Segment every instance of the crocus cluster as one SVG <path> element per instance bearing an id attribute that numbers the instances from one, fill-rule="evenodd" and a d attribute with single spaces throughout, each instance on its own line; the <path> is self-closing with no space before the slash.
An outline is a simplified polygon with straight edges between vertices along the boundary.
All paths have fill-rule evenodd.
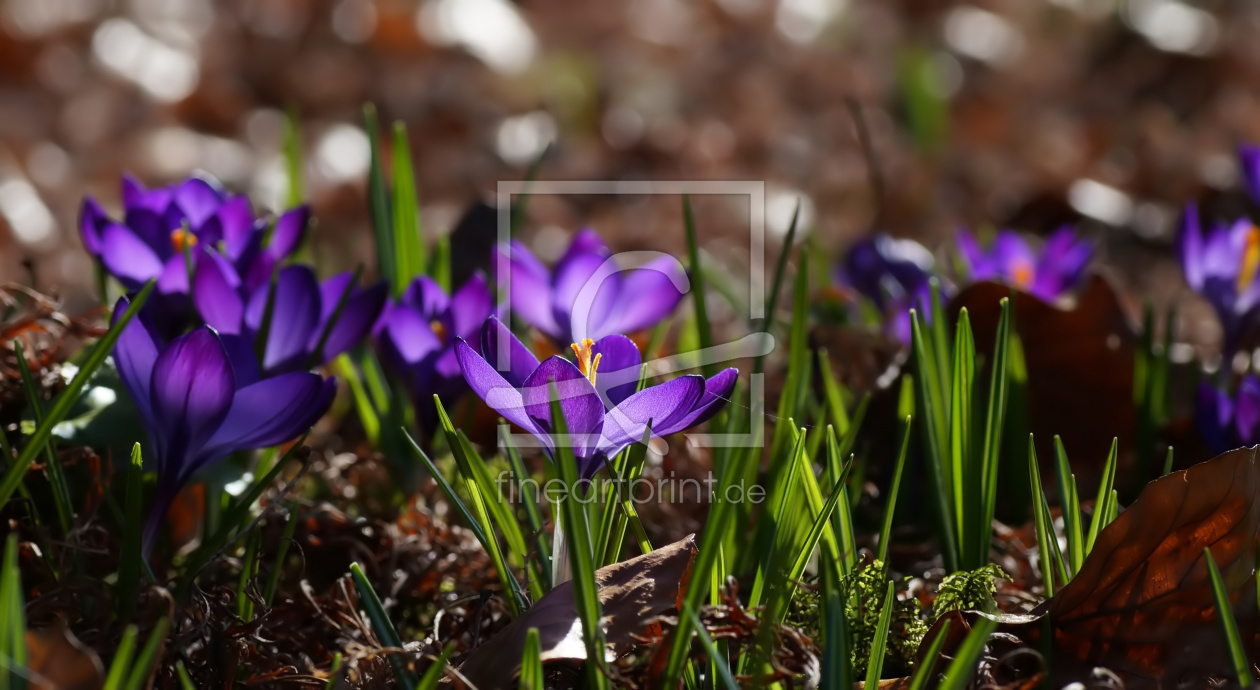
<path id="1" fill-rule="evenodd" d="M 112 220 L 96 200 L 86 196 L 81 210 L 80 231 L 84 246 L 110 274 L 131 290 L 151 279 L 157 279 L 157 296 L 152 305 L 163 314 L 161 327 L 183 328 L 181 308 L 186 305 L 191 267 L 210 257 L 230 268 L 250 288 L 266 282 L 274 266 L 298 246 L 309 219 L 309 208 L 303 205 L 285 212 L 272 223 L 266 219 L 255 219 L 247 198 L 228 194 L 211 179 L 195 176 L 170 186 L 148 189 L 127 175 L 122 184 L 123 220 Z"/>
<path id="2" fill-rule="evenodd" d="M 501 250 L 497 268 L 501 282 L 506 278 L 512 311 L 526 322 L 548 335 L 560 347 L 589 338 L 598 339 L 607 335 L 631 333 L 653 326 L 671 313 L 689 288 L 688 278 L 676 258 L 659 255 L 636 269 L 620 266 L 603 240 L 592 229 L 584 229 L 576 235 L 552 272 L 520 242 L 514 240 Z"/>
<path id="3" fill-rule="evenodd" d="M 1218 454 L 1235 448 L 1260 444 L 1260 380 L 1255 375 L 1249 374 L 1242 378 L 1234 396 L 1205 381 L 1200 383 L 1196 405 L 1196 421 L 1202 435 L 1213 452 Z"/>
<path id="4" fill-rule="evenodd" d="M 1191 203 L 1186 209 L 1177 242 L 1177 249 L 1187 283 L 1210 303 L 1218 316 L 1224 333 L 1223 352 L 1227 359 L 1234 353 L 1243 335 L 1255 325 L 1260 312 L 1260 282 L 1257 278 L 1260 267 L 1260 229 L 1244 218 L 1231 224 L 1214 223 L 1206 234 L 1202 230 L 1197 208 Z"/>
<path id="5" fill-rule="evenodd" d="M 418 421 L 427 433 L 436 425 L 436 412 L 432 398 L 434 394 L 447 398 L 459 395 L 466 388 L 454 347 L 457 339 L 475 339 L 494 308 L 493 298 L 483 275 L 475 275 L 449 296 L 437 282 L 425 276 L 418 276 L 397 300 L 388 305 L 374 329 L 375 339 L 387 366 L 398 375 L 413 393 L 416 403 Z"/>
<path id="6" fill-rule="evenodd" d="M 653 436 L 664 436 L 699 425 L 720 411 L 736 382 L 738 371 L 730 368 L 708 379 L 698 375 L 683 376 L 636 391 L 641 361 L 637 347 L 624 335 L 607 335 L 597 341 L 588 338 L 571 346 L 577 363 L 556 355 L 541 362 L 496 318 L 489 319 L 482 330 L 479 349 L 460 339 L 455 340 L 455 354 L 468 384 L 479 397 L 511 423 L 532 434 L 549 453 L 561 442 L 572 447 L 582 476 L 589 479 L 616 453 L 641 440 L 650 423 Z M 552 385 L 567 427 L 567 439 L 555 437 L 552 416 Z"/>
<path id="7" fill-rule="evenodd" d="M 905 344 L 911 340 L 910 308 L 917 308 L 930 318 L 930 281 L 934 274 L 935 261 L 931 252 L 922 245 L 912 240 L 893 238 L 885 234 L 878 234 L 852 245 L 836 275 L 836 280 L 871 301 L 884 317 L 885 331 Z"/>
<path id="8" fill-rule="evenodd" d="M 970 282 L 993 281 L 1005 283 L 1046 301 L 1053 301 L 1078 284 L 1093 255 L 1093 246 L 1088 241 L 1080 239 L 1071 227 L 1063 227 L 1050 234 L 1038 253 L 1020 234 L 1007 230 L 999 231 L 988 249 L 982 248 L 973 234 L 961 229 L 956 236 L 956 243 Z"/>
<path id="9" fill-rule="evenodd" d="M 262 379 L 251 345 L 239 337 L 218 334 L 205 325 L 165 342 L 155 334 L 145 315 L 132 320 L 123 331 L 112 354 L 121 379 L 141 415 L 158 471 L 157 494 L 143 533 L 146 553 L 152 547 L 164 516 L 181 487 L 200 469 L 233 453 L 279 444 L 301 434 L 327 411 L 335 392 L 335 381 L 311 372 L 297 371 Z M 115 318 L 128 308 L 128 298 L 121 298 L 115 309 Z"/>

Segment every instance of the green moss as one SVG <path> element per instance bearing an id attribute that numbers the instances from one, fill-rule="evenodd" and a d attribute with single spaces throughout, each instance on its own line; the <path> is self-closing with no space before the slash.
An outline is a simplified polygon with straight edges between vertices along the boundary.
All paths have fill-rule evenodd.
<path id="1" fill-rule="evenodd" d="M 978 610 L 993 613 L 996 609 L 994 595 L 996 591 L 995 579 L 1000 578 L 1010 581 L 1011 577 L 995 564 L 989 564 L 972 571 L 964 571 L 945 576 L 938 588 L 938 595 L 933 608 L 933 621 L 948 612 L 958 610 Z"/>

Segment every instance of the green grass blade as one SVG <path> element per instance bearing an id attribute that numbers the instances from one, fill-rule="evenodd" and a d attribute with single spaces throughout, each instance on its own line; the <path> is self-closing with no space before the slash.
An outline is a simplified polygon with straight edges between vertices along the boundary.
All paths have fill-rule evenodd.
<path id="1" fill-rule="evenodd" d="M 982 653 L 990 635 L 997 629 L 997 622 L 982 616 L 977 621 L 954 656 L 945 673 L 945 678 L 940 686 L 940 690 L 964 690 L 968 685 L 977 668 Z"/>
<path id="2" fill-rule="evenodd" d="M 912 424 L 912 417 L 906 417 L 903 423 L 902 439 L 897 461 L 895 467 L 879 538 L 877 559 L 882 562 L 887 563 L 893 521 L 896 509 L 898 495 L 908 453 Z"/>
<path id="3" fill-rule="evenodd" d="M 895 583 L 890 580 L 887 584 L 887 591 L 883 603 L 874 637 L 868 662 L 865 687 L 874 689 L 878 684 L 882 674 L 889 630 L 891 623 L 892 613 L 895 606 Z"/>
<path id="4" fill-rule="evenodd" d="M 134 443 L 128 468 L 125 501 L 125 526 L 116 587 L 119 620 L 125 623 L 130 622 L 136 609 L 142 565 L 144 559 L 142 545 L 143 524 L 145 517 L 142 487 L 143 471 L 140 443 Z"/>
<path id="5" fill-rule="evenodd" d="M 442 679 L 444 678 L 449 659 L 455 648 L 454 642 L 447 644 L 431 666 L 425 672 L 416 686 L 416 690 L 436 690 L 439 686 Z"/>
<path id="6" fill-rule="evenodd" d="M 372 223 L 375 239 L 378 274 L 392 286 L 397 285 L 394 262 L 393 228 L 386 180 L 383 169 L 383 157 L 381 153 L 381 136 L 377 112 L 373 104 L 369 103 L 364 106 L 364 118 L 365 128 L 370 145 L 370 161 L 368 191 Z"/>
<path id="7" fill-rule="evenodd" d="M 695 222 L 689 196 L 683 195 L 683 215 L 688 254 L 688 273 L 690 279 L 699 345 L 702 350 L 707 350 L 713 346 L 713 336 L 706 303 L 706 283 L 702 266 Z M 716 373 L 716 363 L 706 362 L 701 366 L 705 376 L 710 377 Z"/>
<path id="8" fill-rule="evenodd" d="M 0 619 L 0 654 L 7 656 L 11 665 L 0 678 L 0 683 L 11 690 L 24 690 L 27 684 L 25 675 L 21 671 L 27 666 L 27 647 L 25 637 L 26 629 L 23 593 L 18 558 L 18 537 L 16 533 L 10 533 L 6 538 L 2 564 L 0 562 L 0 609 L 6 612 Z"/>
<path id="9" fill-rule="evenodd" d="M 563 529 L 568 540 L 569 562 L 572 568 L 572 584 L 576 606 L 582 626 L 582 634 L 587 654 L 585 666 L 587 687 L 601 689 L 608 688 L 608 679 L 603 670 L 606 645 L 604 637 L 590 535 L 586 515 L 575 494 L 578 490 L 580 475 L 572 448 L 564 443 L 555 443 L 555 461 L 565 489 L 559 503 Z M 549 382 L 549 395 L 553 428 L 555 438 L 564 438 L 568 433 L 567 423 L 554 382 Z"/>
<path id="10" fill-rule="evenodd" d="M 847 471 L 843 467 L 843 461 L 834 428 L 829 426 L 827 430 L 827 444 L 828 480 L 833 477 L 844 478 L 846 483 L 841 483 L 837 500 L 838 506 L 834 514 L 836 518 L 833 528 L 837 534 L 840 550 L 839 569 L 840 573 L 847 576 L 855 568 L 857 548 L 847 487 Z M 853 460 L 849 464 L 851 469 Z"/>
<path id="11" fill-rule="evenodd" d="M 1051 532 L 1052 528 L 1047 522 L 1046 517 L 1048 513 L 1045 504 L 1045 497 L 1042 491 L 1038 464 L 1032 435 L 1030 433 L 1028 445 L 1028 469 L 1032 488 L 1034 505 L 1033 510 L 1036 535 L 1039 552 L 1039 561 L 1041 574 L 1043 578 L 1043 585 L 1047 597 L 1053 597 L 1055 590 L 1054 570 L 1052 562 L 1052 550 L 1049 542 L 1055 538 Z"/>
<path id="12" fill-rule="evenodd" d="M 943 296 L 939 280 L 934 277 L 929 280 L 932 323 L 930 325 L 933 347 L 937 362 L 939 386 L 942 391 L 948 390 L 953 376 L 947 329 L 948 321 L 943 303 Z"/>
<path id="13" fill-rule="evenodd" d="M 721 686 L 727 690 L 739 690 L 739 686 L 732 674 L 726 659 L 719 651 L 702 623 L 694 611 L 687 609 L 686 614 L 702 645 L 717 671 L 715 680 L 721 680 Z"/>
<path id="14" fill-rule="evenodd" d="M 297 515 L 297 502 L 289 501 L 286 505 L 287 518 L 285 528 L 263 594 L 264 601 L 269 607 L 272 602 L 279 585 L 280 579 L 283 573 L 285 560 L 298 522 Z"/>
<path id="15" fill-rule="evenodd" d="M 156 670 L 160 659 L 160 651 L 165 645 L 169 621 L 167 617 L 162 617 L 155 626 L 146 643 L 137 656 L 125 683 L 123 687 L 127 690 L 142 690 L 148 686 L 150 679 Z"/>
<path id="16" fill-rule="evenodd" d="M 243 621 L 248 622 L 253 619 L 254 608 L 252 599 L 249 591 L 250 585 L 256 577 L 258 571 L 259 545 L 261 538 L 261 531 L 253 528 L 246 539 L 246 547 L 241 563 L 241 571 L 239 575 L 237 593 L 237 617 Z"/>
<path id="17" fill-rule="evenodd" d="M 521 668 L 519 680 L 519 690 L 544 690 L 544 675 L 539 632 L 538 628 L 530 627 L 527 632 L 526 640 L 521 662 Z"/>
<path id="18" fill-rule="evenodd" d="M 774 317 L 781 291 L 788 259 L 794 245 L 799 219 L 800 204 L 799 199 L 795 209 L 777 261 L 771 283 L 771 288 L 764 306 L 764 316 L 753 324 L 753 331 L 769 332 L 774 325 Z M 755 358 L 753 365 L 753 373 L 760 373 L 764 370 L 765 356 Z M 832 378 L 828 373 L 827 378 Z"/>
<path id="19" fill-rule="evenodd" d="M 197 689 L 182 661 L 176 661 L 176 670 L 180 684 L 181 690 L 197 690 Z"/>
<path id="20" fill-rule="evenodd" d="M 110 666 L 102 690 L 123 690 L 123 685 L 128 670 L 132 665 L 132 659 L 134 655 L 138 629 L 135 625 L 128 625 L 124 630 L 121 640 Z"/>
<path id="21" fill-rule="evenodd" d="M 845 611 L 845 594 L 840 575 L 831 564 L 822 563 L 820 568 L 822 584 L 821 625 L 823 633 L 821 683 L 821 688 L 849 688 L 853 685 L 850 663 L 848 624 Z"/>
<path id="22" fill-rule="evenodd" d="M 981 517 L 976 521 L 969 569 L 979 568 L 989 562 L 989 550 L 992 534 L 992 527 L 995 511 L 1002 438 L 1008 398 L 1009 370 L 1007 359 L 1010 342 L 1011 305 L 1008 298 L 1003 298 L 995 343 L 985 428 L 984 447 L 980 469 L 980 480 L 975 489 L 983 501 Z"/>
<path id="23" fill-rule="evenodd" d="M 59 524 L 63 535 L 68 535 L 73 527 L 74 519 L 74 510 L 71 500 L 64 467 L 50 440 L 45 444 L 44 455 Z M 13 340 L 13 348 L 28 406 L 37 426 L 43 422 L 43 402 L 40 398 L 20 340 Z"/>
<path id="24" fill-rule="evenodd" d="M 453 291 L 452 279 L 450 235 L 442 235 L 435 243 L 433 253 L 429 259 L 428 273 L 448 295 Z"/>
<path id="25" fill-rule="evenodd" d="M 818 513 L 809 532 L 800 547 L 788 573 L 788 582 L 789 592 L 785 603 L 789 606 L 797 589 L 797 583 L 801 578 L 819 540 L 830 523 L 830 517 L 840 498 L 845 495 L 845 483 L 847 479 L 846 471 L 835 484 L 826 502 Z"/>
<path id="26" fill-rule="evenodd" d="M 417 682 L 405 661 L 400 654 L 403 648 L 402 640 L 389 618 L 376 592 L 364 574 L 359 562 L 354 562 L 349 567 L 363 607 L 367 614 L 376 635 L 384 646 L 392 649 L 396 653 L 389 653 L 388 658 L 397 680 L 404 688 L 414 688 Z"/>
<path id="27" fill-rule="evenodd" d="M 1209 547 L 1205 547 L 1203 553 L 1210 577 L 1216 607 L 1236 679 L 1240 687 L 1251 688 L 1253 680 L 1250 667 L 1240 633 L 1235 620 L 1229 595 L 1220 572 Z"/>
<path id="28" fill-rule="evenodd" d="M 920 427 L 925 449 L 925 462 L 928 471 L 929 487 L 937 514 L 937 528 L 947 572 L 957 572 L 961 559 L 958 543 L 958 530 L 961 526 L 955 518 L 953 492 L 946 469 L 949 445 L 948 408 L 943 388 L 939 385 L 941 373 L 930 341 L 925 335 L 922 320 L 915 310 L 911 310 L 913 359 L 915 370 L 914 378 L 917 390 L 916 410 L 922 410 Z"/>
<path id="29" fill-rule="evenodd" d="M 949 469 L 945 472 L 946 486 L 950 489 L 955 523 L 958 527 L 957 546 L 966 555 L 972 547 L 975 531 L 974 521 L 980 519 L 980 512 L 970 508 L 967 497 L 975 495 L 980 482 L 973 443 L 973 415 L 975 376 L 975 347 L 967 310 L 963 308 L 960 312 L 956 329 L 950 411 L 949 438 Z"/>
<path id="30" fill-rule="evenodd" d="M 1075 477 L 1071 472 L 1067 455 L 1060 436 L 1056 435 L 1054 439 L 1054 445 L 1056 464 L 1056 476 L 1063 512 L 1065 533 L 1067 537 L 1070 566 L 1069 572 L 1073 576 L 1080 571 L 1084 558 L 1084 539 L 1079 506 L 1079 500 Z"/>
<path id="31" fill-rule="evenodd" d="M 539 176 L 552 148 L 553 143 L 549 142 L 532 162 L 527 170 L 521 192 L 517 195 L 519 199 L 511 203 L 509 232 L 513 235 L 521 228 L 526 216 L 530 192 Z"/>
<path id="32" fill-rule="evenodd" d="M 932 679 L 932 673 L 939 659 L 944 644 L 947 639 L 950 626 L 952 621 L 946 619 L 925 653 L 920 655 L 920 659 L 912 676 L 909 690 L 925 690 Z"/>
<path id="33" fill-rule="evenodd" d="M 1166 476 L 1173 471 L 1174 461 L 1174 447 L 1170 445 L 1167 450 L 1162 472 L 1161 476 Z"/>
<path id="34" fill-rule="evenodd" d="M 393 131 L 392 165 L 393 204 L 394 294 L 400 296 L 414 278 L 424 273 L 426 265 L 425 249 L 420 222 L 419 206 L 411 158 L 411 150 L 405 124 L 395 121 Z"/>
<path id="35" fill-rule="evenodd" d="M 1110 517 L 1110 509 L 1108 505 L 1111 500 L 1114 485 L 1118 455 L 1118 437 L 1113 442 L 1105 465 L 1103 477 L 1101 481 L 1085 546 L 1084 553 L 1088 555 L 1092 548 L 1099 533 Z"/>
<path id="36" fill-rule="evenodd" d="M 378 447 L 380 436 L 381 426 L 380 417 L 369 392 L 363 380 L 348 353 L 341 353 L 334 361 L 334 370 L 349 383 L 351 390 L 355 408 L 368 440 L 373 447 Z"/>
<path id="37" fill-rule="evenodd" d="M 544 582 L 548 583 L 552 582 L 550 545 L 546 536 L 543 515 L 537 500 L 540 496 L 525 490 L 525 483 L 530 477 L 518 449 L 511 439 L 511 427 L 505 422 L 501 422 L 499 426 L 500 445 L 503 449 L 523 505 L 530 530 L 535 537 L 534 545 L 538 555 L 538 566 Z"/>
<path id="38" fill-rule="evenodd" d="M 53 429 L 65 419 L 85 387 L 112 351 L 123 330 L 144 305 L 155 285 L 155 280 L 150 280 L 131 300 L 131 304 L 102 337 L 98 340 L 74 377 L 54 400 L 44 417 L 44 421 L 36 426 L 35 432 L 28 439 L 17 459 L 11 464 L 0 482 L 0 505 L 5 504 L 17 488 L 36 456 L 50 440 Z"/>
<path id="39" fill-rule="evenodd" d="M 286 204 L 290 208 L 300 205 L 305 199 L 301 135 L 300 122 L 296 109 L 290 108 L 286 114 L 283 133 L 283 148 L 288 180 Z"/>

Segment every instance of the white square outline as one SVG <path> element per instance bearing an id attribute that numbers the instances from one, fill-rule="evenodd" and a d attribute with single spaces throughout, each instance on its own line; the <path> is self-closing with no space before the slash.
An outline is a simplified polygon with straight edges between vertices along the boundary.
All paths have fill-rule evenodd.
<path id="1" fill-rule="evenodd" d="M 599 180 L 593 181 L 563 180 L 499 180 L 496 189 L 497 227 L 496 248 L 504 246 L 511 240 L 511 200 L 513 194 L 546 195 L 631 195 L 748 196 L 750 200 L 749 311 L 750 319 L 756 321 L 765 319 L 765 182 L 755 180 L 716 181 L 712 180 L 680 180 L 660 181 L 638 180 Z M 698 447 L 764 447 L 764 432 L 759 426 L 764 418 L 764 373 L 750 373 L 749 378 L 749 432 L 736 434 L 684 433 L 685 438 Z M 511 311 L 509 294 L 511 270 L 506 270 L 500 278 L 505 278 L 497 283 L 496 303 L 504 305 L 503 318 L 510 323 Z M 514 434 L 510 437 L 518 446 L 537 447 L 542 446 L 531 434 Z"/>

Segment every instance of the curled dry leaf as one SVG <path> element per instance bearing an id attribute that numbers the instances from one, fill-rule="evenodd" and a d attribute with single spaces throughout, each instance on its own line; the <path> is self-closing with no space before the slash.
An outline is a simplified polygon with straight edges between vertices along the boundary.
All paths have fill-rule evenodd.
<path id="1" fill-rule="evenodd" d="M 1011 297 L 1015 328 L 1021 337 L 1027 369 L 1031 430 L 1037 439 L 1039 457 L 1054 457 L 1050 442 L 1055 434 L 1061 435 L 1083 487 L 1096 482 L 1114 436 L 1120 436 L 1120 448 L 1129 448 L 1135 424 L 1132 401 L 1136 339 L 1127 316 L 1112 285 L 1104 278 L 1095 274 L 1071 302 L 1051 304 L 1029 294 L 998 283 L 984 282 L 968 286 L 951 301 L 948 310 L 954 320 L 961 309 L 967 308 L 978 351 L 989 355 L 993 346 L 1002 298 Z"/>
<path id="2" fill-rule="evenodd" d="M 610 659 L 625 653 L 655 617 L 676 609 L 686 588 L 697 549 L 693 534 L 682 540 L 629 560 L 599 569 L 595 572 Z M 543 662 L 566 660 L 579 663 L 587 658 L 571 581 L 557 586 L 498 634 L 475 650 L 466 658 L 458 671 L 478 688 L 497 688 L 510 686 L 518 672 L 528 630 L 533 627 L 539 629 Z"/>
<path id="3" fill-rule="evenodd" d="M 1083 669 L 1103 665 L 1132 679 L 1128 687 L 1230 671 L 1225 651 L 1203 549 L 1209 546 L 1233 601 L 1235 614 L 1244 632 L 1256 629 L 1255 587 L 1247 586 L 1255 571 L 1257 534 L 1260 529 L 1260 468 L 1257 464 L 1257 447 L 1234 451 L 1149 483 L 1136 502 L 1101 533 L 1080 572 L 1045 607 L 1053 629 L 1056 667 L 1069 660 L 1081 662 Z"/>
<path id="4" fill-rule="evenodd" d="M 102 664 L 96 654 L 82 645 L 65 626 L 54 627 L 28 631 L 26 637 L 28 656 L 28 681 L 32 690 L 98 690 L 103 687 L 104 677 Z"/>

